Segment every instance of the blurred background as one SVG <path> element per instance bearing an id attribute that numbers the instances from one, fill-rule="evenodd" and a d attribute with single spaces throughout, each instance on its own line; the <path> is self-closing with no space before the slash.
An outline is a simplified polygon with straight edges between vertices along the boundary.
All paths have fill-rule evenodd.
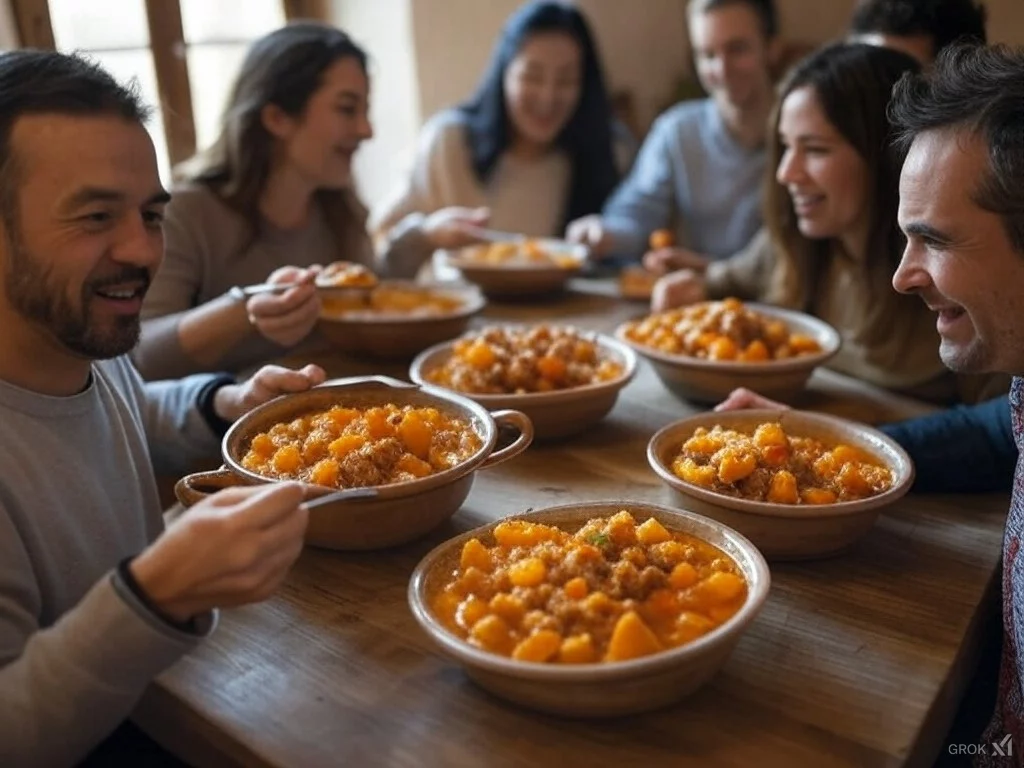
<path id="1" fill-rule="evenodd" d="M 369 51 L 371 58 L 371 114 L 376 135 L 357 154 L 356 173 L 361 196 L 370 207 L 389 191 L 410 159 L 419 128 L 434 113 L 469 96 L 483 71 L 498 31 L 520 0 L 88 0 L 0 0 L 0 48 L 44 47 L 83 52 L 97 59 L 122 81 L 136 78 L 146 100 L 157 108 L 150 125 L 165 182 L 170 183 L 171 167 L 213 141 L 226 93 L 250 41 L 294 18 L 317 18 L 339 25 Z M 693 79 L 686 33 L 685 0 L 576 0 L 591 22 L 620 115 L 641 139 L 654 117 L 673 102 L 699 92 Z M 790 60 L 816 46 L 842 36 L 856 0 L 777 0 L 782 34 Z M 1024 0 L 986 0 L 989 41 L 1024 45 Z"/>

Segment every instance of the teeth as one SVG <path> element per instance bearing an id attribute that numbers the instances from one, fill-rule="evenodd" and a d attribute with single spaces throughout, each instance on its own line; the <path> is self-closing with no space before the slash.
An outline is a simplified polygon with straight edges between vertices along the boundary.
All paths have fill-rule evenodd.
<path id="1" fill-rule="evenodd" d="M 100 294 L 108 298 L 121 299 L 129 299 L 135 296 L 137 292 L 135 291 L 101 291 Z"/>

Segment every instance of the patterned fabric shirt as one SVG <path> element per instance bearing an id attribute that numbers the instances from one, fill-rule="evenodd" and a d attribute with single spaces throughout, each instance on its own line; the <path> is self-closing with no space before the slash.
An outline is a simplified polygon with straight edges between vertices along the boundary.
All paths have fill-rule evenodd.
<path id="1" fill-rule="evenodd" d="M 1003 548 L 1003 576 L 1002 581 L 1004 637 L 996 709 L 993 719 L 983 735 L 981 743 L 986 746 L 986 756 L 979 756 L 974 765 L 982 767 L 1018 765 L 1024 767 L 1024 693 L 1021 686 L 1022 677 L 1020 649 L 1024 647 L 1024 558 L 1020 552 L 1022 535 L 1024 531 L 1024 455 L 1017 462 L 1010 507 L 1005 530 Z M 1014 377 L 1009 396 L 1014 438 L 1019 450 L 1024 454 L 1024 378 Z"/>

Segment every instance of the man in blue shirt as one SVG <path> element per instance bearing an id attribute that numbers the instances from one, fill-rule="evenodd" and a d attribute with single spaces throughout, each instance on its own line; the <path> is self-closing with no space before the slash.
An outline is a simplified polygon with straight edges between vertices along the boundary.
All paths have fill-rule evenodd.
<path id="1" fill-rule="evenodd" d="M 677 244 L 689 250 L 662 249 L 664 257 L 686 258 L 690 250 L 712 259 L 730 256 L 746 245 L 761 226 L 760 195 L 766 159 L 765 127 L 773 101 L 771 70 L 778 48 L 776 13 L 772 0 L 690 0 L 688 7 L 689 31 L 698 76 L 710 98 L 678 104 L 656 119 L 631 172 L 608 201 L 602 214 L 585 217 L 569 224 L 566 238 L 588 245 L 596 258 L 615 256 L 636 262 L 646 251 L 652 231 L 671 227 Z"/>

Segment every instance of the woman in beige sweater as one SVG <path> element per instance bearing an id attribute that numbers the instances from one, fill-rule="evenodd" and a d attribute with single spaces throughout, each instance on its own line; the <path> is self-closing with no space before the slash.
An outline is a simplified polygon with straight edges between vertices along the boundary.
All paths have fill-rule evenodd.
<path id="1" fill-rule="evenodd" d="M 476 94 L 467 103 L 434 116 L 423 128 L 412 171 L 393 196 L 374 215 L 373 231 L 390 242 L 422 217 L 449 206 L 485 207 L 492 228 L 533 236 L 561 237 L 568 221 L 599 210 L 619 179 L 613 148 L 613 118 L 598 57 L 585 19 L 578 9 L 564 2 L 534 2 L 525 4 L 507 21 Z"/>
<path id="2" fill-rule="evenodd" d="M 436 247 L 454 247 L 474 240 L 464 233 L 481 220 L 473 211 L 450 209 L 406 227 L 381 254 L 375 254 L 365 227 L 366 213 L 352 188 L 352 158 L 360 143 L 373 134 L 368 118 L 368 83 L 365 53 L 342 31 L 324 24 L 302 22 L 288 25 L 253 43 L 230 95 L 220 137 L 212 147 L 178 169 L 181 180 L 164 215 L 165 259 L 149 290 L 143 310 L 142 337 L 133 359 L 146 379 L 172 378 L 203 370 L 245 371 L 305 344 L 316 345 L 311 335 L 319 313 L 319 300 L 313 282 L 321 266 L 337 260 L 360 261 L 386 276 L 412 276 Z M 268 281 L 295 284 L 282 294 L 236 299 L 229 292 L 231 287 Z"/>
<path id="3" fill-rule="evenodd" d="M 710 298 L 730 296 L 776 304 L 809 312 L 837 328 L 843 345 L 828 366 L 885 388 L 941 403 L 976 400 L 1006 390 L 1006 378 L 956 377 L 940 361 L 933 313 L 917 297 L 898 294 L 890 284 L 905 243 L 896 221 L 900 158 L 890 142 L 886 108 L 893 86 L 906 70 L 916 71 L 919 65 L 909 56 L 892 50 L 857 44 L 837 44 L 818 51 L 799 64 L 783 83 L 773 121 L 770 167 L 775 177 L 767 179 L 765 227 L 745 250 L 727 260 L 709 263 L 702 271 L 687 269 L 666 275 L 655 285 L 652 308 L 657 311 Z"/>

